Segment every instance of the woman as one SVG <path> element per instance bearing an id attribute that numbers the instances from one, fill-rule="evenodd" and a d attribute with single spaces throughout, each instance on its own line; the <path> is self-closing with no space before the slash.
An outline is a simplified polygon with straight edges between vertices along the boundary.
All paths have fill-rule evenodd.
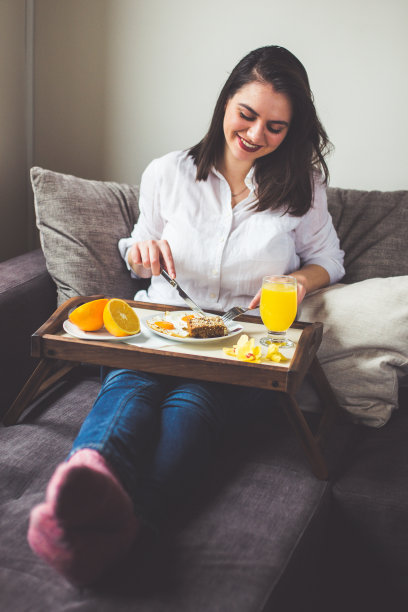
<path id="1" fill-rule="evenodd" d="M 140 217 L 130 238 L 121 240 L 118 246 L 132 275 L 151 278 L 150 289 L 136 293 L 136 299 L 179 304 L 174 291 L 159 274 L 162 265 L 204 309 L 225 310 L 236 304 L 247 304 L 252 310 L 259 305 L 261 280 L 265 274 L 291 274 L 297 278 L 299 302 L 309 292 L 339 280 L 343 274 L 343 254 L 328 211 L 325 193 L 328 172 L 324 157 L 329 142 L 316 114 L 307 76 L 302 64 L 287 50 L 273 45 L 250 52 L 234 69 L 221 92 L 208 132 L 201 142 L 187 151 L 172 153 L 150 163 L 141 180 Z M 88 584 L 95 581 L 136 543 L 145 525 L 159 529 L 176 503 L 199 484 L 225 434 L 233 428 L 245 429 L 249 422 L 262 417 L 273 400 L 273 392 L 123 370 L 109 371 L 96 401 L 75 441 L 68 460 L 57 468 L 47 488 L 45 502 L 32 510 L 28 538 L 32 550 L 73 583 Z"/>

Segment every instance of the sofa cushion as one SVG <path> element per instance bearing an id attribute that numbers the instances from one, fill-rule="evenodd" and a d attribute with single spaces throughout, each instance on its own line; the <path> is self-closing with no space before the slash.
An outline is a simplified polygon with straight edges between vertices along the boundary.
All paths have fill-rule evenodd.
<path id="1" fill-rule="evenodd" d="M 323 553 L 331 486 L 314 478 L 298 442 L 281 411 L 274 411 L 272 421 L 257 432 L 246 432 L 246 444 L 231 439 L 224 449 L 207 484 L 203 483 L 188 507 L 179 509 L 170 527 L 156 543 L 141 543 L 127 560 L 108 576 L 101 586 L 80 591 L 71 586 L 31 552 L 26 541 L 27 519 L 32 506 L 42 501 L 46 485 L 57 463 L 64 460 L 84 418 L 94 401 L 100 385 L 97 379 L 78 379 L 65 383 L 31 409 L 21 423 L 9 428 L 0 428 L 1 464 L 0 474 L 1 532 L 0 596 L 4 609 L 34 610 L 65 609 L 109 611 L 172 612 L 202 612 L 233 609 L 237 612 L 274 609 L 289 610 L 295 607 L 282 607 L 282 601 L 292 606 L 311 601 L 313 589 L 320 590 L 318 567 Z"/>
<path id="2" fill-rule="evenodd" d="M 387 597 L 387 606 L 381 607 L 378 600 L 376 609 L 406 610 L 408 603 L 408 487 L 407 435 L 408 429 L 408 410 L 399 410 L 385 428 L 377 429 L 361 428 L 359 440 L 350 453 L 346 467 L 335 485 L 333 490 L 334 510 L 332 530 L 333 548 L 332 552 L 343 572 L 342 580 L 346 580 L 345 570 L 353 576 L 360 589 L 365 589 L 365 594 L 379 590 L 378 585 L 382 585 Z M 398 600 L 398 607 L 393 607 L 393 594 Z M 350 547 L 354 552 L 350 556 Z"/>
<path id="3" fill-rule="evenodd" d="M 139 214 L 138 205 L 138 187 L 116 183 L 88 180 L 35 167 L 30 170 L 33 190 L 37 223 L 40 233 L 41 245 L 46 258 L 48 271 L 56 284 L 58 293 L 58 305 L 74 295 L 89 295 L 104 294 L 111 297 L 132 298 L 137 290 L 137 281 L 132 279 L 119 253 L 117 245 L 119 239 L 130 234 Z"/>
<path id="4" fill-rule="evenodd" d="M 318 351 L 318 358 L 335 393 L 341 406 L 348 411 L 354 420 L 378 428 L 387 422 L 393 410 L 398 407 L 398 383 L 408 375 L 408 312 L 407 308 L 408 276 L 370 279 L 349 285 L 335 285 L 316 292 L 306 297 L 299 309 L 298 318 L 304 321 L 324 321 L 323 341 Z"/>
<path id="5" fill-rule="evenodd" d="M 333 218 L 333 222 L 340 239 L 341 246 L 345 252 L 345 266 L 346 272 L 343 282 L 350 283 L 377 277 L 397 276 L 408 275 L 408 250 L 406 246 L 406 229 L 408 225 L 408 191 L 397 191 L 391 192 L 350 190 L 330 187 L 327 191 L 329 210 Z"/>

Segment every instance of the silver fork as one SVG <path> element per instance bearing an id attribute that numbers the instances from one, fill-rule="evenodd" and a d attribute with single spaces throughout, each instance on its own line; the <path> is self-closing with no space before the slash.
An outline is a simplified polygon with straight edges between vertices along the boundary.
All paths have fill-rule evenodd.
<path id="1" fill-rule="evenodd" d="M 221 318 L 225 324 L 226 324 L 233 320 L 240 315 L 244 313 L 249 309 L 238 306 L 234 306 L 223 315 L 222 314 Z"/>

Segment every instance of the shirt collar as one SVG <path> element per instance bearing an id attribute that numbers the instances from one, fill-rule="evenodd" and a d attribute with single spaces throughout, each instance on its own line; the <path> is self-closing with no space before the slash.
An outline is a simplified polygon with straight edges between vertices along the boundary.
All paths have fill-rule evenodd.
<path id="1" fill-rule="evenodd" d="M 250 191 L 254 191 L 256 188 L 256 182 L 254 177 L 254 173 L 255 171 L 254 166 L 252 166 L 246 176 L 244 180 L 244 181 L 246 185 L 250 190 Z M 214 167 L 212 167 L 212 171 L 216 176 L 222 180 L 226 180 L 224 176 Z"/>
<path id="2" fill-rule="evenodd" d="M 246 176 L 244 181 L 248 188 L 251 190 L 255 189 L 256 185 L 255 179 L 254 177 L 255 169 L 253 165 Z"/>

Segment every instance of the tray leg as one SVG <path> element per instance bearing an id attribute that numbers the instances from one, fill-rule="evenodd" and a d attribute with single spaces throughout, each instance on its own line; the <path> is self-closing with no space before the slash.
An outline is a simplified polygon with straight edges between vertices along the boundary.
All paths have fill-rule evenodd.
<path id="1" fill-rule="evenodd" d="M 328 468 L 320 448 L 318 441 L 310 429 L 294 397 L 289 394 L 283 394 L 283 398 L 286 414 L 291 424 L 299 438 L 306 455 L 312 468 L 312 470 L 316 477 L 321 480 L 327 480 L 329 476 Z"/>
<path id="2" fill-rule="evenodd" d="M 344 415 L 341 410 L 336 397 L 317 358 L 315 356 L 309 368 L 308 373 L 310 379 L 322 404 L 322 416 L 317 434 L 317 440 L 323 440 L 336 421 L 340 421 L 344 419 Z"/>
<path id="3" fill-rule="evenodd" d="M 42 358 L 33 372 L 12 404 L 3 417 L 3 424 L 7 426 L 15 424 L 25 409 L 39 394 L 44 392 L 69 372 L 74 367 L 76 367 L 76 363 L 57 362 L 53 360 Z"/>

